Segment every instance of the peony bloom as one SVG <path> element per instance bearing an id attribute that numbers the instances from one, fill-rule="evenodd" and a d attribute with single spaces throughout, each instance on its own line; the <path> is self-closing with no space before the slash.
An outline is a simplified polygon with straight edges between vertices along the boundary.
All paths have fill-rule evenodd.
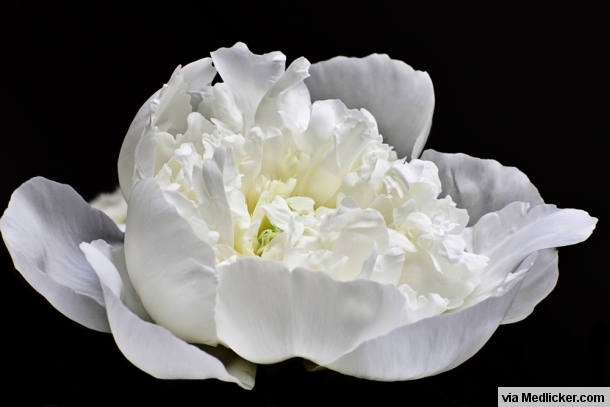
<path id="1" fill-rule="evenodd" d="M 597 221 L 583 211 L 546 205 L 524 173 L 493 161 L 423 150 L 431 125 L 435 97 L 429 76 L 382 54 L 359 59 L 340 57 L 313 65 L 301 57 L 285 68 L 285 56 L 278 52 L 255 56 L 241 43 L 174 71 L 168 83 L 143 104 L 127 133 L 119 159 L 119 177 L 122 195 L 102 196 L 89 206 L 72 188 L 39 177 L 26 182 L 14 194 L 0 222 L 2 234 L 15 265 L 27 281 L 65 315 L 89 328 L 112 333 L 119 348 L 132 363 L 157 378 L 219 379 L 252 389 L 257 363 L 268 364 L 297 356 L 341 373 L 374 380 L 411 380 L 452 369 L 478 352 L 499 325 L 523 320 L 553 288 L 558 276 L 556 247 L 578 243 L 588 238 Z M 217 70 L 223 81 L 211 85 Z"/>

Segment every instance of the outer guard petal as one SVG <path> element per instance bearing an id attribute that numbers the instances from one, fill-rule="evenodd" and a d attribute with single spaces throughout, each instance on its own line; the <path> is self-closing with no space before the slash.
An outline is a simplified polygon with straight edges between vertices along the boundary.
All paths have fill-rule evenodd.
<path id="1" fill-rule="evenodd" d="M 244 358 L 257 363 L 272 363 L 295 357 L 302 357 L 319 364 L 328 363 L 357 347 L 362 342 L 389 332 L 406 321 L 405 299 L 395 287 L 365 280 L 341 282 L 332 279 L 325 273 L 298 268 L 290 272 L 283 263 L 258 258 L 244 258 L 236 262 L 219 268 L 219 282 L 216 312 L 219 340 Z"/>
<path id="2" fill-rule="evenodd" d="M 345 374 L 368 379 L 390 381 L 415 379 L 437 374 L 454 368 L 473 356 L 489 339 L 508 311 L 519 289 L 523 271 L 512 282 L 512 287 L 502 294 L 490 297 L 472 307 L 453 313 L 440 315 L 397 328 L 389 334 L 372 339 L 362 344 L 352 352 L 324 366 Z M 517 269 L 515 274 L 532 266 L 531 256 Z"/>
<path id="3" fill-rule="evenodd" d="M 195 235 L 188 222 L 179 215 L 174 207 L 166 201 L 155 179 L 144 179 L 136 184 L 128 206 L 127 227 L 125 238 L 126 263 L 130 279 L 145 308 L 156 323 L 165 327 L 180 338 L 192 343 L 217 344 L 214 318 L 214 314 L 217 280 L 214 264 L 215 255 L 213 249 Z"/>
<path id="4" fill-rule="evenodd" d="M 533 207 L 544 203 L 538 191 L 525 174 L 514 167 L 506 167 L 494 160 L 486 160 L 472 157 L 462 153 L 454 154 L 442 153 L 429 149 L 422 154 L 422 160 L 432 161 L 437 165 L 442 186 L 440 197 L 450 196 L 459 208 L 467 209 L 470 217 L 469 226 L 474 225 L 485 214 L 498 211 L 513 201 L 528 202 Z"/>
<path id="5" fill-rule="evenodd" d="M 115 246 L 123 246 L 123 234 L 112 220 L 101 212 L 92 208 L 70 187 L 38 177 L 26 182 L 13 193 L 11 200 L 0 222 L 2 235 L 17 268 L 26 280 L 56 308 L 65 315 L 77 322 L 93 329 L 105 332 L 109 330 L 104 307 L 104 299 L 98 278 L 78 247 L 81 242 L 103 239 Z"/>
<path id="6" fill-rule="evenodd" d="M 114 248 L 102 240 L 91 241 L 90 245 L 101 253 L 112 263 L 119 273 L 122 281 L 121 300 L 130 310 L 142 319 L 148 321 L 153 321 L 144 307 L 139 296 L 135 290 L 127 272 L 125 261 L 124 247 Z M 87 259 L 95 270 L 95 264 L 92 264 L 90 258 Z"/>
<path id="7" fill-rule="evenodd" d="M 556 284 L 558 277 L 558 258 L 557 249 L 552 248 L 538 251 L 538 257 L 534 264 L 525 277 L 520 290 L 511 308 L 501 324 L 513 323 L 524 319 L 533 312 L 535 306 L 553 290 Z"/>
<path id="8" fill-rule="evenodd" d="M 254 385 L 256 366 L 240 358 L 230 350 L 210 348 L 213 354 L 219 354 L 217 358 L 194 346 L 189 344 L 178 338 L 165 328 L 142 320 L 125 306 L 120 298 L 123 287 L 120 275 L 113 263 L 103 254 L 92 245 L 83 242 L 81 249 L 99 277 L 107 307 L 107 312 L 111 330 L 118 347 L 129 361 L 139 368 L 157 378 L 164 379 L 201 379 L 216 378 L 223 381 L 236 383 L 246 389 L 251 389 Z M 222 358 L 228 362 L 226 366 L 221 362 Z"/>
<path id="9" fill-rule="evenodd" d="M 529 210 L 529 204 L 521 202 L 513 202 L 497 212 L 490 213 L 482 217 L 472 229 L 472 252 L 490 257 L 488 265 L 480 277 L 481 281 L 461 307 L 467 307 L 487 297 L 521 260 L 532 253 L 540 250 L 575 244 L 587 239 L 595 227 L 598 219 L 590 217 L 585 211 L 573 209 L 559 209 L 552 205 L 539 205 Z M 548 283 L 545 278 L 538 280 L 545 285 Z M 532 306 L 542 299 L 538 298 Z M 552 267 L 547 271 L 552 272 Z M 543 288 L 540 293 L 544 292 Z"/>
<path id="10" fill-rule="evenodd" d="M 311 100 L 340 99 L 351 109 L 365 108 L 373 114 L 377 121 L 380 133 L 388 144 L 394 147 L 399 157 L 408 156 L 409 160 L 418 157 L 429 134 L 435 101 L 432 81 L 426 72 L 416 71 L 402 61 L 392 60 L 386 55 L 373 54 L 364 58 L 356 58 L 338 57 L 311 65 L 310 76 L 305 81 L 311 96 Z"/>

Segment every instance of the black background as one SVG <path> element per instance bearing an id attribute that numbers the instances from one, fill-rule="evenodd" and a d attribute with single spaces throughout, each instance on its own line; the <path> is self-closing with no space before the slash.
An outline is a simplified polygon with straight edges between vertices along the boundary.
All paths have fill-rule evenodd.
<path id="1" fill-rule="evenodd" d="M 602 26 L 601 10 L 583 8 L 540 10 L 501 7 L 465 10 L 375 7 L 344 7 L 268 4 L 257 9 L 244 9 L 236 5 L 206 4 L 197 8 L 175 3 L 156 10 L 151 4 L 137 13 L 103 9 L 19 9 L 5 15 L 2 31 L 3 130 L 0 169 L 0 208 L 6 208 L 13 189 L 37 174 L 71 186 L 87 200 L 118 185 L 116 163 L 125 132 L 141 104 L 168 79 L 175 67 L 209 55 L 210 51 L 242 41 L 255 53 L 282 50 L 290 61 L 303 55 L 313 63 L 339 55 L 362 57 L 375 52 L 385 53 L 431 75 L 435 87 L 436 103 L 432 132 L 426 147 L 445 152 L 461 152 L 520 168 L 537 186 L 546 202 L 562 207 L 583 209 L 602 220 L 589 240 L 579 245 L 560 249 L 560 277 L 556 288 L 525 321 L 500 327 L 481 351 L 458 368 L 437 376 L 409 382 L 384 383 L 353 379 L 330 372 L 306 373 L 298 361 L 272 367 L 259 366 L 255 388 L 251 392 L 219 381 L 165 381 L 154 379 L 130 364 L 121 354 L 110 335 L 91 331 L 62 316 L 25 282 L 14 268 L 5 247 L 0 249 L 3 372 L 0 402 L 12 405 L 203 405 L 217 399 L 231 405 L 361 404 L 367 395 L 382 403 L 438 401 L 448 405 L 494 404 L 497 386 L 610 386 L 610 340 L 607 213 L 610 206 L 604 194 L 608 184 L 608 63 L 603 59 L 609 48 L 607 27 Z"/>

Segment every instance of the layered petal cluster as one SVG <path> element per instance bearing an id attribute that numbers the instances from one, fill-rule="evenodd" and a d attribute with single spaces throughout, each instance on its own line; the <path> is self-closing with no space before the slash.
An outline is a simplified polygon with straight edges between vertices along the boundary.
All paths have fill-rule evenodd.
<path id="1" fill-rule="evenodd" d="M 254 384 L 255 363 L 273 363 L 297 356 L 348 375 L 379 380 L 409 380 L 449 370 L 475 354 L 500 324 L 521 321 L 553 288 L 557 278 L 557 247 L 585 241 L 597 222 L 584 211 L 547 206 L 524 174 L 493 161 L 427 150 L 419 160 L 431 126 L 435 98 L 429 76 L 382 54 L 359 59 L 340 57 L 313 65 L 301 57 L 286 67 L 283 53 L 252 54 L 242 42 L 174 71 L 168 83 L 144 103 L 127 133 L 118 162 L 122 196 L 103 196 L 89 206 L 71 188 L 37 177 L 16 190 L 0 224 L 4 239 L 22 275 L 61 312 L 88 327 L 112 333 L 125 356 L 143 370 L 159 378 L 218 378 L 250 389 Z M 217 72 L 223 80 L 211 85 Z"/>

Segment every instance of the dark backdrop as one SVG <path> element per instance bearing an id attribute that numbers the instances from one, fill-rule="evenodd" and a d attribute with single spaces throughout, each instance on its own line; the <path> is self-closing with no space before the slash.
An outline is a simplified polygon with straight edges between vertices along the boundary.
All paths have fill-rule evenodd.
<path id="1" fill-rule="evenodd" d="M 22 9 L 6 16 L 2 31 L 3 122 L 6 126 L 2 136 L 0 210 L 6 207 L 13 189 L 37 174 L 71 186 L 87 200 L 118 185 L 116 163 L 124 134 L 142 102 L 168 80 L 175 67 L 206 56 L 213 50 L 242 40 L 257 54 L 280 49 L 291 60 L 303 55 L 313 63 L 339 55 L 362 57 L 372 53 L 386 53 L 432 75 L 436 97 L 433 127 L 427 147 L 446 152 L 461 152 L 519 168 L 532 179 L 546 202 L 562 207 L 583 209 L 602 220 L 590 239 L 581 245 L 560 249 L 560 278 L 554 291 L 523 322 L 499 327 L 489 342 L 472 358 L 451 372 L 411 382 L 382 383 L 358 380 L 327 372 L 307 374 L 297 361 L 274 367 L 259 366 L 255 389 L 249 392 L 219 381 L 159 381 L 131 365 L 118 350 L 111 335 L 91 331 L 62 316 L 19 277 L 4 246 L 0 248 L 3 372 L 1 398 L 13 405 L 50 405 L 63 406 L 140 404 L 161 405 L 208 404 L 217 398 L 226 404 L 269 405 L 357 403 L 368 395 L 383 403 L 439 401 L 447 405 L 493 404 L 497 386 L 610 386 L 610 321 L 607 310 L 610 290 L 607 261 L 607 198 L 602 196 L 608 182 L 607 64 L 602 57 L 608 50 L 607 31 L 598 20 L 599 10 L 472 9 L 462 10 L 368 7 L 329 8 L 302 4 L 290 11 L 270 4 L 258 10 L 218 4 L 195 9 L 173 3 L 162 10 L 146 9 L 147 14 L 129 14 L 124 10 Z"/>

